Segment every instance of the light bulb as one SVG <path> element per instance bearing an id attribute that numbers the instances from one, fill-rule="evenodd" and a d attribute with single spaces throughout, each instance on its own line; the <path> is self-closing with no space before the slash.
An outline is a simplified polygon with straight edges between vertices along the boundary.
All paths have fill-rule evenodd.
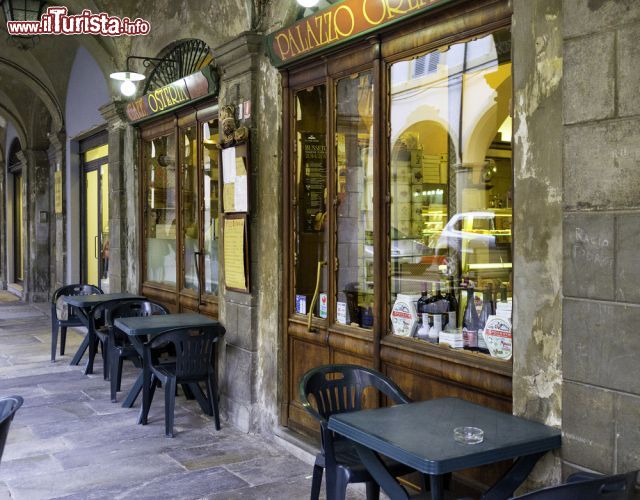
<path id="1" fill-rule="evenodd" d="M 136 87 L 134 83 L 130 80 L 129 81 L 128 79 L 123 81 L 120 88 L 121 92 L 124 96 L 130 96 L 134 95 L 136 91 Z"/>
<path id="2" fill-rule="evenodd" d="M 309 8 L 316 6 L 319 2 L 319 0 L 297 0 L 298 2 L 302 7 Z"/>

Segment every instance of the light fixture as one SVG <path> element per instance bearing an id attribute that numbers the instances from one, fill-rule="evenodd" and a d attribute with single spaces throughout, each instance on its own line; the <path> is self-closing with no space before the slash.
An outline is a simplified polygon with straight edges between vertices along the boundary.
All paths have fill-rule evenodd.
<path id="1" fill-rule="evenodd" d="M 120 90 L 123 95 L 128 97 L 133 95 L 136 91 L 136 86 L 133 82 L 142 80 L 146 77 L 142 74 L 138 73 L 129 71 L 123 72 L 115 72 L 110 74 L 110 78 L 121 82 Z"/>
<path id="2" fill-rule="evenodd" d="M 120 90 L 123 95 L 129 97 L 135 94 L 136 90 L 136 86 L 134 82 L 140 81 L 145 79 L 145 75 L 141 73 L 135 72 L 130 70 L 130 59 L 139 59 L 143 61 L 143 66 L 148 67 L 151 63 L 166 61 L 171 61 L 170 59 L 138 56 L 128 56 L 126 62 L 126 70 L 121 72 L 115 72 L 110 74 L 110 78 L 122 82 Z"/>
<path id="3" fill-rule="evenodd" d="M 38 21 L 40 18 L 46 3 L 44 0 L 0 0 L 0 5 L 4 13 L 6 21 Z M 19 48 L 26 49 L 33 47 L 39 39 L 39 36 L 17 35 L 11 35 L 7 38 Z"/>
<path id="4" fill-rule="evenodd" d="M 311 8 L 315 6 L 319 3 L 319 0 L 297 0 L 298 4 L 303 7 L 307 8 Z"/>

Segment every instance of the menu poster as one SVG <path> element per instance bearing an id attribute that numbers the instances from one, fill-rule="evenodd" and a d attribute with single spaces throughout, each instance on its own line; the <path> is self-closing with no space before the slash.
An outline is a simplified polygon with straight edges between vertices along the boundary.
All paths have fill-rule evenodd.
<path id="1" fill-rule="evenodd" d="M 323 225 L 325 210 L 326 166 L 326 153 L 325 134 L 319 133 L 304 132 L 301 134 L 302 156 L 302 180 L 304 188 L 304 225 L 303 230 L 306 232 L 319 232 L 323 230 Z"/>
<path id="2" fill-rule="evenodd" d="M 248 175 L 246 161 L 246 152 L 247 150 L 245 146 L 231 147 L 223 149 L 221 154 L 222 158 L 222 164 L 223 190 L 222 194 L 223 210 L 225 213 L 238 212 L 248 212 Z"/>
<path id="3" fill-rule="evenodd" d="M 223 230 L 223 255 L 225 283 L 227 289 L 245 292 L 249 292 L 247 258 L 248 252 L 246 225 L 246 216 L 242 215 L 235 215 L 233 216 L 225 216 Z"/>
<path id="4" fill-rule="evenodd" d="M 62 203 L 62 172 L 57 170 L 54 174 L 54 184 L 55 206 L 55 214 L 61 214 L 63 210 Z"/>

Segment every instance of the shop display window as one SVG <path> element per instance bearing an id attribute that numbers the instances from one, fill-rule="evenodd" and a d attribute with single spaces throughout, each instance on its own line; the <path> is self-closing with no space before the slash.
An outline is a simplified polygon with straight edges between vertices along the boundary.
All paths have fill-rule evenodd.
<path id="1" fill-rule="evenodd" d="M 335 158 L 337 203 L 336 208 L 337 227 L 336 232 L 337 273 L 336 318 L 337 323 L 357 326 L 368 329 L 373 328 L 374 292 L 373 259 L 374 253 L 373 233 L 374 227 L 373 194 L 373 82 L 371 70 L 338 80 L 336 87 L 335 127 L 336 131 Z"/>
<path id="2" fill-rule="evenodd" d="M 495 314 L 497 305 L 502 301 L 501 313 L 510 321 L 510 302 L 512 250 L 511 241 L 512 202 L 511 131 L 511 88 L 510 32 L 505 29 L 484 37 L 452 45 L 447 49 L 392 63 L 389 73 L 390 93 L 390 249 L 389 308 L 404 300 L 415 321 L 396 325 L 391 317 L 392 333 L 438 342 L 439 332 L 447 329 L 453 339 L 458 334 L 466 349 L 488 351 L 480 338 L 467 342 L 467 297 L 473 297 L 479 322 L 487 312 L 483 302 L 491 301 L 490 313 Z M 453 308 L 449 303 L 451 296 L 456 310 L 454 315 L 444 315 Z M 421 307 L 426 300 L 431 300 L 429 307 Z M 453 340 L 452 347 L 464 347 Z M 434 315 L 441 315 L 434 325 Z"/>
<path id="3" fill-rule="evenodd" d="M 176 229 L 177 219 L 176 200 L 177 196 L 176 187 L 176 134 L 171 134 L 143 142 L 143 163 L 146 191 L 144 201 L 144 224 L 146 271 L 145 280 L 172 286 L 176 286 Z"/>
<path id="4" fill-rule="evenodd" d="M 327 180 L 326 111 L 326 87 L 321 85 L 306 88 L 296 93 L 295 100 L 296 115 L 295 122 L 296 157 L 296 192 L 297 200 L 295 218 L 295 313 L 308 315 L 315 294 L 317 301 L 312 314 L 321 318 L 327 318 L 327 265 L 328 251 Z"/>

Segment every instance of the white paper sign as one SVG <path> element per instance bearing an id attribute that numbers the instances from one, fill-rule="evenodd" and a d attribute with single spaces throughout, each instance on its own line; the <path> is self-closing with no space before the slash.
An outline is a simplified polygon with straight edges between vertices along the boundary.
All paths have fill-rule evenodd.
<path id="1" fill-rule="evenodd" d="M 341 324 L 347 324 L 347 306 L 345 302 L 337 302 L 337 322 Z"/>
<path id="2" fill-rule="evenodd" d="M 235 147 L 230 147 L 222 150 L 223 182 L 226 184 L 235 182 L 236 177 L 236 170 Z"/>
<path id="3" fill-rule="evenodd" d="M 247 185 L 247 176 L 245 175 L 235 177 L 234 202 L 234 211 L 239 212 L 244 212 L 248 211 L 248 203 L 247 196 L 248 192 Z"/>

